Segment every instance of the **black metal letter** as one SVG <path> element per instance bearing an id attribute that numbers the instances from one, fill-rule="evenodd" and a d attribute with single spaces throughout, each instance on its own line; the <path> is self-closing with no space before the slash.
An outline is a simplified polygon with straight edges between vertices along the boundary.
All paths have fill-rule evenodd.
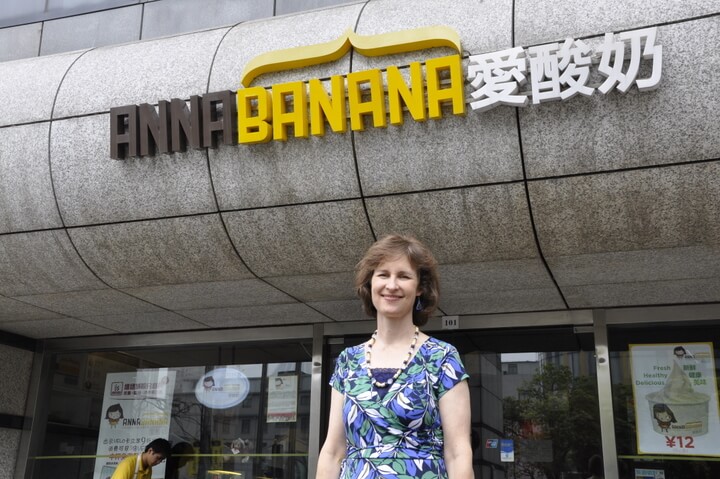
<path id="1" fill-rule="evenodd" d="M 138 108 L 136 105 L 127 105 L 129 106 L 110 108 L 111 131 L 110 146 L 110 157 L 113 159 L 121 159 L 129 157 L 134 157 L 138 155 L 138 116 L 137 112 Z"/>
<path id="2" fill-rule="evenodd" d="M 170 152 L 170 143 L 169 128 L 170 122 L 168 114 L 168 107 L 169 103 L 166 101 L 159 101 L 158 108 L 158 113 L 152 105 L 145 103 L 139 105 L 139 110 L 140 156 L 154 155 L 156 151 L 161 154 Z"/>
<path id="3" fill-rule="evenodd" d="M 227 90 L 223 91 L 205 94 L 202 99 L 203 117 L 203 147 L 217 148 L 218 134 L 222 133 L 222 144 L 231 145 L 235 143 L 237 134 L 235 126 L 237 121 L 236 98 L 232 91 Z"/>
<path id="4" fill-rule="evenodd" d="M 172 99 L 170 108 L 171 136 L 171 148 L 173 152 L 184 152 L 187 146 L 193 149 L 198 149 L 202 147 L 202 114 L 201 101 L 202 97 L 195 95 L 190 97 L 190 111 L 184 101 L 179 99 Z"/>

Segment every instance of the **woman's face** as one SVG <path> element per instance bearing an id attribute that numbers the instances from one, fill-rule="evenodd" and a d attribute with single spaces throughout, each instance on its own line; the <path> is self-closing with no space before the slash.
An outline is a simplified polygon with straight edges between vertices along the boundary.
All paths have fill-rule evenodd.
<path id="1" fill-rule="evenodd" d="M 420 295 L 418 275 L 406 256 L 400 256 L 394 259 L 382 262 L 374 271 L 371 280 L 371 291 L 373 304 L 378 312 L 378 316 L 383 316 L 389 318 L 401 318 L 412 314 L 412 310 L 416 297 Z"/>

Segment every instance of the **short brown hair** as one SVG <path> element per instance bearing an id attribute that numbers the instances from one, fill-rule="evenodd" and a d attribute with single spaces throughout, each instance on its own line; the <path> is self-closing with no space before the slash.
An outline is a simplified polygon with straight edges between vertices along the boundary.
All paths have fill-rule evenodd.
<path id="1" fill-rule="evenodd" d="M 420 295 L 419 297 L 423 308 L 419 311 L 413 308 L 413 323 L 418 326 L 424 325 L 435 310 L 439 301 L 439 279 L 437 269 L 437 262 L 429 248 L 415 238 L 408 235 L 391 234 L 383 237 L 372 245 L 356 266 L 355 281 L 356 291 L 362 302 L 364 311 L 371 316 L 376 317 L 377 311 L 372 301 L 371 279 L 375 269 L 384 261 L 391 260 L 401 256 L 405 256 L 418 274 Z"/>

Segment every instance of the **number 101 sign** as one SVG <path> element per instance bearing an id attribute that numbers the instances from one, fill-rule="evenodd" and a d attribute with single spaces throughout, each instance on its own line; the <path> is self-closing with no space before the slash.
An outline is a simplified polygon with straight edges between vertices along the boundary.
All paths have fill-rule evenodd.
<path id="1" fill-rule="evenodd" d="M 443 316 L 442 319 L 442 329 L 458 329 L 459 327 L 459 316 Z"/>

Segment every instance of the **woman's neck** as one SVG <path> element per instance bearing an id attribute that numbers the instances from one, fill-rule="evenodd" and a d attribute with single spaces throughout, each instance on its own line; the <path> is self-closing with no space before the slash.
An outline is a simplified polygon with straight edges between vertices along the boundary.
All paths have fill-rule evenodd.
<path id="1" fill-rule="evenodd" d="M 378 318 L 377 325 L 377 340 L 388 346 L 400 343 L 406 344 L 408 340 L 414 334 L 415 328 L 411 318 L 407 320 L 385 320 L 381 318 Z"/>

